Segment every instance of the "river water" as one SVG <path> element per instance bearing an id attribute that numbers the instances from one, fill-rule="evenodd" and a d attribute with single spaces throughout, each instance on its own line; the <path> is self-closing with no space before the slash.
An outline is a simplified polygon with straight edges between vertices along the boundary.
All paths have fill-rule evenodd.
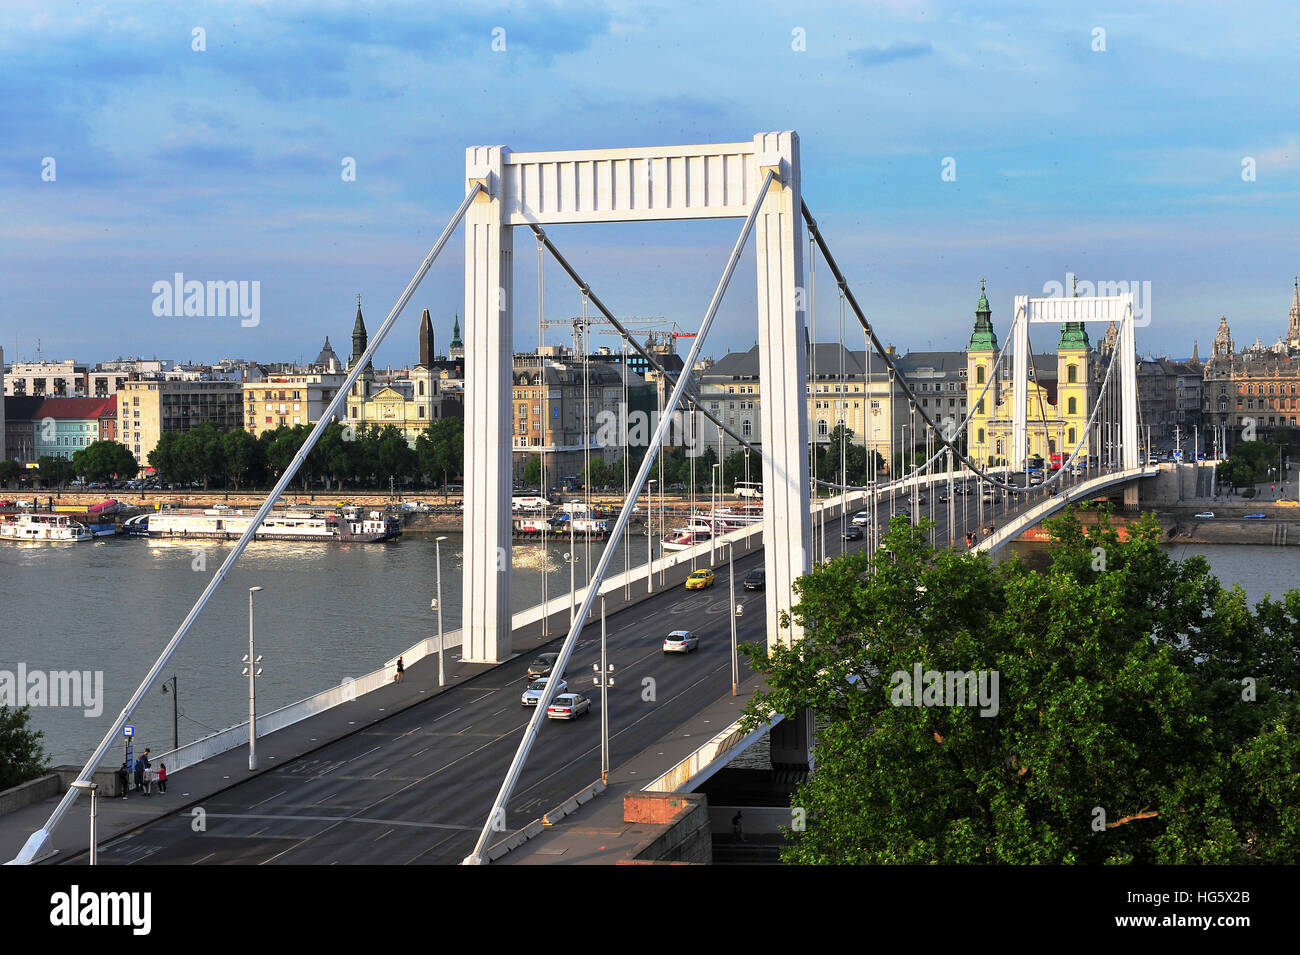
<path id="1" fill-rule="evenodd" d="M 381 546 L 262 542 L 251 544 L 195 624 L 161 676 L 178 678 L 180 707 L 179 734 L 182 743 L 240 722 L 247 714 L 247 680 L 240 675 L 248 638 L 248 587 L 264 587 L 255 597 L 257 652 L 264 657 L 258 688 L 259 713 L 289 703 L 378 667 L 416 642 L 436 635 L 436 616 L 428 607 L 435 590 L 435 548 L 433 535 L 407 534 L 399 541 Z M 85 713 L 91 698 L 76 706 L 33 706 L 32 717 L 55 764 L 83 763 L 177 628 L 232 546 L 217 542 L 177 543 L 118 537 L 83 545 L 0 545 L 0 673 L 75 670 L 102 673 L 101 713 Z M 1249 545 L 1176 545 L 1170 555 L 1203 554 L 1226 585 L 1241 582 L 1252 601 L 1300 585 L 1300 557 L 1295 550 Z M 516 611 L 541 602 L 545 564 L 547 592 L 553 597 L 568 590 L 567 540 L 516 545 L 512 562 L 512 602 Z M 157 753 L 172 746 L 172 695 L 161 693 L 161 683 L 151 689 L 133 715 L 139 753 L 147 745 Z M 461 625 L 462 536 L 450 533 L 441 548 L 444 627 L 450 632 Z M 604 544 L 594 541 L 589 556 L 579 541 L 578 579 L 599 560 Z M 645 534 L 632 539 L 632 564 L 645 562 Z M 611 561 L 611 573 L 623 569 L 622 544 Z"/>

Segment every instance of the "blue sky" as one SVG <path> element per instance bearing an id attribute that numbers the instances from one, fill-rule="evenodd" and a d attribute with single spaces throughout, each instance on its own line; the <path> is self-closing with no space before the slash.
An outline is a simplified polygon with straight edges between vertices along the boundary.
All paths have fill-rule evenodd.
<path id="1" fill-rule="evenodd" d="M 796 129 L 801 136 L 804 195 L 881 337 L 901 348 L 963 348 L 983 276 L 1002 332 L 1014 297 L 1065 277 L 1151 282 L 1151 325 L 1138 331 L 1138 350 L 1185 357 L 1196 337 L 1204 354 L 1224 313 L 1238 342 L 1272 341 L 1285 330 L 1293 275 L 1300 271 L 1300 89 L 1294 80 L 1299 14 L 1291 4 L 1129 3 L 1111 6 L 998 3 L 765 4 L 543 3 L 72 3 L 5 0 L 0 16 L 0 338 L 7 360 L 42 356 L 97 361 L 129 353 L 205 362 L 228 356 L 272 360 L 312 359 L 326 334 L 345 357 L 358 291 L 373 332 L 463 195 L 465 146 L 496 143 L 532 150 L 746 140 L 761 130 Z M 550 233 L 615 312 L 698 325 L 739 225 L 722 221 L 553 228 Z M 179 271 L 188 278 L 261 282 L 261 324 L 248 329 L 232 318 L 156 318 L 151 287 Z M 462 303 L 463 239 L 454 238 L 377 357 L 379 366 L 413 361 L 419 308 L 430 307 L 441 346 Z M 752 345 L 753 259 L 739 269 L 705 353 Z M 535 257 L 531 240 L 517 235 L 516 345 L 536 343 Z M 575 315 L 579 297 L 555 267 L 547 269 L 547 318 Z M 818 323 L 837 338 L 837 304 L 823 290 Z M 342 181 L 343 157 L 356 159 L 356 181 Z M 955 160 L 956 181 L 940 179 L 945 156 Z M 505 51 L 492 50 L 496 27 L 504 29 Z"/>

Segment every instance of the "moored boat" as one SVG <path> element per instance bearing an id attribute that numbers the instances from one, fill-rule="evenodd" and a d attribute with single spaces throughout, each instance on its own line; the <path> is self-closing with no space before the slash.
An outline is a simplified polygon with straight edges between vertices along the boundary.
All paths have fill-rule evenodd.
<path id="1" fill-rule="evenodd" d="M 75 542 L 93 539 L 94 535 L 89 528 L 64 514 L 50 513 L 24 513 L 5 515 L 0 521 L 0 539 L 21 542 Z"/>
<path id="2" fill-rule="evenodd" d="M 338 513 L 295 510 L 269 514 L 259 526 L 254 536 L 255 540 L 350 542 L 368 543 L 385 541 L 399 537 L 402 531 L 401 519 L 376 509 L 364 514 L 359 508 L 345 507 Z M 210 509 L 201 513 L 160 513 L 149 515 L 145 523 L 150 538 L 177 539 L 210 538 L 236 540 L 244 534 L 252 522 L 254 515 L 246 515 L 240 510 Z"/>

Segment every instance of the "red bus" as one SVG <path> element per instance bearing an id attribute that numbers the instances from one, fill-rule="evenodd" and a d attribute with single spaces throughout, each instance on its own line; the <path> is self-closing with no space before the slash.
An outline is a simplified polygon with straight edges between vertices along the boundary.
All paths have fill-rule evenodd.
<path id="1" fill-rule="evenodd" d="M 1065 457 L 1064 453 L 1052 453 L 1050 457 L 1050 462 L 1051 470 L 1055 471 L 1062 467 Z"/>

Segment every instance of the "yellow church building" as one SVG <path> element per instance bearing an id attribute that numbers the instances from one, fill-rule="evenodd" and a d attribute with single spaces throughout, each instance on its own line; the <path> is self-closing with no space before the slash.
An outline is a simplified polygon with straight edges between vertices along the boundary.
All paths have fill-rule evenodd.
<path id="1" fill-rule="evenodd" d="M 1092 454 L 1093 435 L 1086 433 L 1089 413 L 1100 387 L 1101 364 L 1081 322 L 1063 323 L 1056 353 L 1031 354 L 1028 364 L 1030 380 L 1027 385 L 1026 427 L 1028 455 L 1050 461 L 1055 453 L 1067 458 L 1079 444 L 1079 456 Z M 1014 407 L 1010 354 L 994 379 L 993 371 L 999 348 L 983 280 L 967 354 L 967 404 L 974 409 L 967 434 L 967 452 L 982 465 L 1006 465 L 1011 454 Z"/>

